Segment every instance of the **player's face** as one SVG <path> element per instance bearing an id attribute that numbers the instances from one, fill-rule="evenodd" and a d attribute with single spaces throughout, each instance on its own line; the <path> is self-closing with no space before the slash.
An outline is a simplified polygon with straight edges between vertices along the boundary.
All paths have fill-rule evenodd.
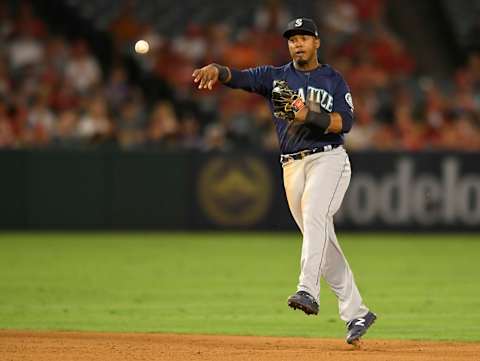
<path id="1" fill-rule="evenodd" d="M 288 45 L 290 54 L 293 61 L 302 66 L 311 63 L 315 59 L 317 54 L 317 50 L 320 45 L 319 39 L 310 35 L 298 34 L 291 36 L 288 40 Z"/>

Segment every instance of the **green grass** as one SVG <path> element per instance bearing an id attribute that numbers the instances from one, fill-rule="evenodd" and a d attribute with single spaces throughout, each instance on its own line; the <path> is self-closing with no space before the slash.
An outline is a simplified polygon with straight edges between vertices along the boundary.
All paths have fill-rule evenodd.
<path id="1" fill-rule="evenodd" d="M 295 291 L 299 268 L 300 239 L 297 233 L 205 233 L 201 234 L 167 233 L 0 233 L 0 329 L 90 330 L 95 331 L 130 331 L 326 337 L 344 337 L 344 324 L 338 319 L 336 299 L 326 285 L 322 285 L 320 315 L 307 317 L 299 311 L 293 312 L 286 305 L 286 297 Z M 373 338 L 480 340 L 480 235 L 370 235 L 340 234 L 339 238 L 351 265 L 365 301 L 380 317 L 369 336 Z"/>

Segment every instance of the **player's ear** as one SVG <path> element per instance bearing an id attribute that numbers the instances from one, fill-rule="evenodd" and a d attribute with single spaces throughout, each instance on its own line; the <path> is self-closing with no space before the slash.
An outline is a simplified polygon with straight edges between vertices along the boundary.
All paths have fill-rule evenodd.
<path id="1" fill-rule="evenodd" d="M 315 45 L 316 49 L 319 49 L 320 47 L 321 42 L 319 38 L 316 38 L 315 41 Z"/>

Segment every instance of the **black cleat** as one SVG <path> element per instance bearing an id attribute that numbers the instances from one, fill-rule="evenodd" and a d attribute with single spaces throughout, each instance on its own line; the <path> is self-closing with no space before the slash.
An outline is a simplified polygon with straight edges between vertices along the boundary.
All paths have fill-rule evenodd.
<path id="1" fill-rule="evenodd" d="M 310 315 L 312 314 L 317 315 L 319 310 L 319 306 L 314 297 L 308 293 L 304 291 L 298 291 L 293 295 L 288 298 L 287 303 L 288 301 L 288 306 L 294 309 L 301 309 L 305 314 Z"/>
<path id="2" fill-rule="evenodd" d="M 364 317 L 354 319 L 348 322 L 347 323 L 347 332 L 346 343 L 356 345 L 359 341 L 362 336 L 366 333 L 369 328 L 375 321 L 377 317 L 375 314 L 369 311 Z"/>

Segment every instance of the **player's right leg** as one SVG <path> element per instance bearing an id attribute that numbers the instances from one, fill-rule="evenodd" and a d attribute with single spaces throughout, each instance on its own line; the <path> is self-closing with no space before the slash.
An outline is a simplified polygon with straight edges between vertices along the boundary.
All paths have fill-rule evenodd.
<path id="1" fill-rule="evenodd" d="M 303 222 L 301 202 L 305 184 L 305 159 L 300 160 L 294 160 L 282 165 L 283 169 L 283 179 L 287 200 L 291 213 L 301 232 L 303 233 Z"/>
<path id="2" fill-rule="evenodd" d="M 302 198 L 304 190 L 305 180 L 305 168 L 306 160 L 305 159 L 288 162 L 288 163 L 283 165 L 284 177 L 284 184 L 288 203 L 291 212 L 300 230 L 303 234 Z M 300 290 L 288 298 L 287 302 L 289 306 L 294 309 L 300 309 L 308 315 L 317 314 L 319 309 L 318 303 L 312 295 Z"/>
<path id="3" fill-rule="evenodd" d="M 306 180 L 301 202 L 303 225 L 303 239 L 301 265 L 301 271 L 299 279 L 298 290 L 307 292 L 317 300 L 319 299 L 321 270 L 325 262 L 326 249 L 329 242 L 328 233 L 329 220 L 336 204 L 343 199 L 350 177 L 350 168 L 347 154 L 343 148 L 339 147 L 331 151 L 312 155 L 306 158 L 307 162 L 305 166 Z"/>

